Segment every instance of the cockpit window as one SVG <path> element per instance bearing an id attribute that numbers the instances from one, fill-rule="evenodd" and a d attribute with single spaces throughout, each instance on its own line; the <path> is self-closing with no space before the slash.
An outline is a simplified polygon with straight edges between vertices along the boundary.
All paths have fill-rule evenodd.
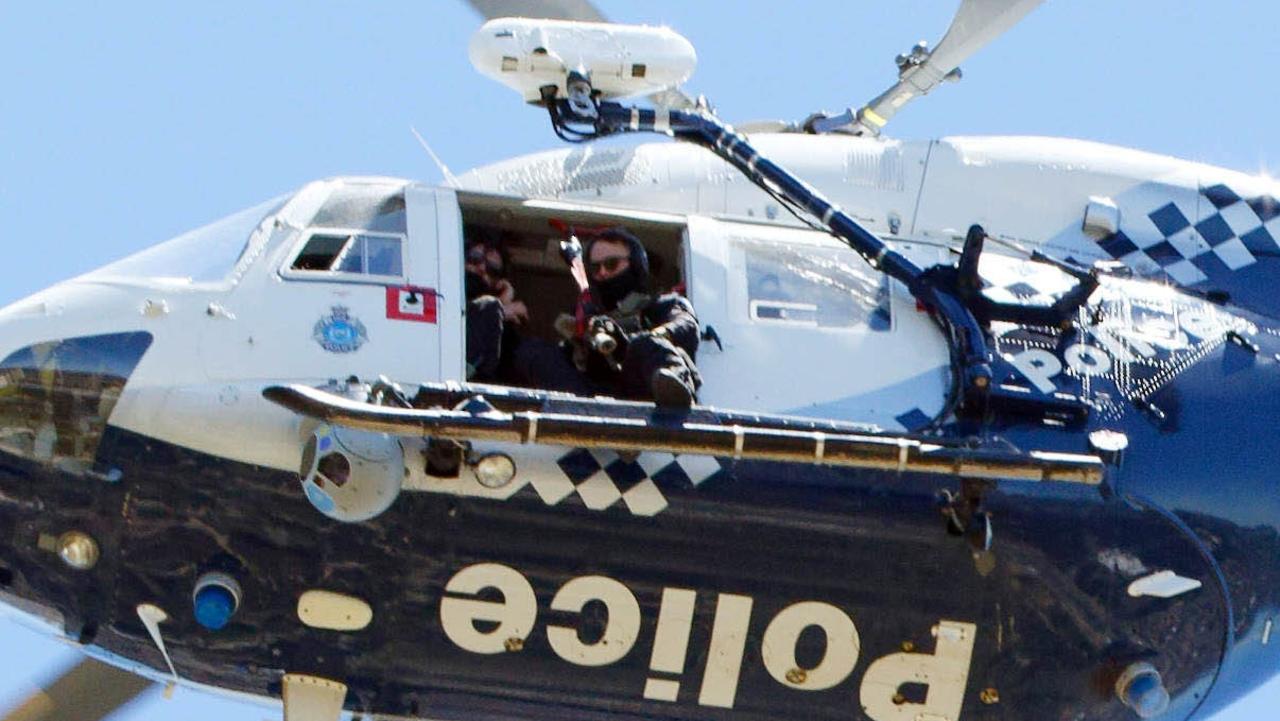
<path id="1" fill-rule="evenodd" d="M 100 441 L 112 412 L 128 379 L 153 340 L 147 332 L 129 332 L 50 341 L 33 345 L 15 352 L 0 361 L 0 450 L 53 465 L 63 470 L 77 472 L 93 470 Z"/>
<path id="2" fill-rule="evenodd" d="M 295 270 L 306 270 L 327 271 L 333 268 L 338 257 L 351 239 L 349 235 L 336 235 L 316 234 L 311 237 L 304 246 L 291 266 Z"/>
<path id="3" fill-rule="evenodd" d="M 404 275 L 403 248 L 407 230 L 404 184 L 384 181 L 347 182 L 334 188 L 310 222 L 310 228 L 281 271 L 281 275 L 294 279 L 384 283 L 390 280 L 402 280 Z"/>
<path id="4" fill-rule="evenodd" d="M 886 277 L 869 267 L 859 255 L 850 249 L 777 243 L 740 239 L 738 245 L 742 248 L 747 281 L 748 316 L 755 322 L 839 328 L 865 327 L 878 331 L 889 330 L 891 324 L 889 292 Z"/>
<path id="5" fill-rule="evenodd" d="M 254 231 L 268 215 L 273 215 L 283 204 L 288 196 L 280 196 L 229 216 L 91 272 L 85 277 L 150 279 L 190 284 L 222 281 L 229 277 L 248 248 Z"/>
<path id="6" fill-rule="evenodd" d="M 402 236 L 321 229 L 311 231 L 285 272 L 286 277 L 313 278 L 321 277 L 337 279 L 360 280 L 362 276 L 376 276 L 380 278 L 398 278 L 403 277 Z"/>

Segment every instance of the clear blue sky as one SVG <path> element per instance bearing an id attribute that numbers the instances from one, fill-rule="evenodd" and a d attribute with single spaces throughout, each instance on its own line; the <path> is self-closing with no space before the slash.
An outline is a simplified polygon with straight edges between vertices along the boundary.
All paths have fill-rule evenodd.
<path id="1" fill-rule="evenodd" d="M 409 132 L 415 125 L 454 171 L 557 145 L 541 113 L 522 107 L 512 93 L 471 71 L 465 49 L 479 18 L 458 0 L 365 3 L 287 0 L 265 3 L 47 3 L 0 0 L 0 211 L 5 235 L 0 305 L 320 177 L 341 174 L 384 174 L 434 181 L 441 177 Z M 1185 3 L 1166 0 L 1053 0 L 964 66 L 965 79 L 914 104 L 893 120 L 888 133 L 907 139 L 962 134 L 1023 134 L 1072 136 L 1131 146 L 1248 171 L 1280 168 L 1280 145 L 1276 141 L 1279 6 L 1272 0 Z M 688 88 L 707 95 L 726 119 L 801 118 L 818 109 L 837 111 L 881 92 L 893 79 L 892 57 L 920 38 L 937 41 L 958 0 L 735 2 L 652 0 L 642 3 L 596 0 L 611 19 L 670 24 L 694 41 L 701 63 Z M 69 656 L 67 651 L 0 620 L 0 709 Z M 181 690 L 170 703 L 155 696 L 118 715 L 117 720 L 258 721 L 272 714 Z M 1280 685 L 1275 682 L 1213 721 L 1254 721 L 1280 707 Z"/>

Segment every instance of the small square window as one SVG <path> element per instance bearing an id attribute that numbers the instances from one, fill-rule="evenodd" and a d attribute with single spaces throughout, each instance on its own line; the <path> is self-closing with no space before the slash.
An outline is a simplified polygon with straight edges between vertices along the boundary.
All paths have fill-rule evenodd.
<path id="1" fill-rule="evenodd" d="M 348 245 L 345 250 L 338 258 L 332 269 L 341 272 L 359 274 L 365 273 L 364 245 L 360 238 L 356 237 Z"/>
<path id="2" fill-rule="evenodd" d="M 374 275 L 399 276 L 403 275 L 401 247 L 400 238 L 362 236 L 365 246 L 367 260 L 365 265 L 367 273 Z"/>
<path id="3" fill-rule="evenodd" d="M 402 254 L 402 236 L 361 233 L 329 232 L 313 232 L 290 265 L 286 274 L 299 270 L 307 274 L 297 277 L 309 277 L 309 271 L 343 275 L 354 281 L 350 276 L 373 276 L 399 278 L 403 277 L 404 268 Z"/>

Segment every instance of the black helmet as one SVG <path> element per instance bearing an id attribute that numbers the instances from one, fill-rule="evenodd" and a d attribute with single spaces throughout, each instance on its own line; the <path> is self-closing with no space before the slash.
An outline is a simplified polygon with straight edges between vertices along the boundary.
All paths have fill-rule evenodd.
<path id="1" fill-rule="evenodd" d="M 589 266 L 592 248 L 600 241 L 608 241 L 625 244 L 629 250 L 629 267 L 627 272 L 603 282 L 595 280 L 594 273 L 588 273 L 589 285 L 595 302 L 607 311 L 612 310 L 627 296 L 632 293 L 643 293 L 647 291 L 649 278 L 649 263 L 646 250 L 636 236 L 620 225 L 602 231 L 587 240 L 584 249 L 584 260 Z"/>

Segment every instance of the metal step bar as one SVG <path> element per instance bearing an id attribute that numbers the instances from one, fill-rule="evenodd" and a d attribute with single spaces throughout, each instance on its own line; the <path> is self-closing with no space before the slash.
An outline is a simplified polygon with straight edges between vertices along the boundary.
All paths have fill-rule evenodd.
<path id="1" fill-rule="evenodd" d="M 833 428 L 798 429 L 767 425 L 761 417 L 755 425 L 718 422 L 714 415 L 682 416 L 657 411 L 641 414 L 525 411 L 501 411 L 475 397 L 474 408 L 462 410 L 407 408 L 371 404 L 303 385 L 267 387 L 262 394 L 267 399 L 304 416 L 340 426 L 395 435 L 608 449 L 616 451 L 651 451 L 854 468 L 901 473 L 939 474 L 951 477 L 1100 485 L 1104 476 L 1104 461 L 1093 455 L 1035 451 L 1023 452 L 942 444 L 901 435 L 856 433 Z M 586 411 L 594 402 L 584 399 L 577 404 Z"/>

